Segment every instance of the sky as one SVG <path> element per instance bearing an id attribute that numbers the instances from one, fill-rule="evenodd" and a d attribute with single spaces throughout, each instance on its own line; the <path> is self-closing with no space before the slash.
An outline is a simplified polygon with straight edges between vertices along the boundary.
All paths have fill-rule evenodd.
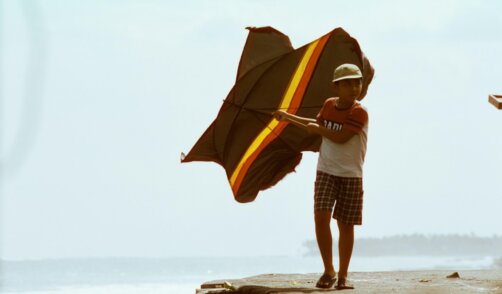
<path id="1" fill-rule="evenodd" d="M 203 0 L 170 1 L 108 0 L 72 1 L 2 0 L 0 6 L 0 259 L 24 259 L 105 257 L 259 256 L 303 254 L 305 241 L 314 239 L 313 192 L 317 153 L 305 153 L 297 170 L 249 204 L 235 202 L 222 166 L 206 162 L 180 163 L 180 152 L 188 152 L 216 116 L 222 102 L 233 85 L 248 26 L 272 26 L 289 36 L 295 49 L 314 40 L 339 26 L 356 38 L 375 69 L 375 77 L 363 102 L 370 115 L 368 146 L 365 165 L 363 225 L 356 228 L 356 238 L 389 236 L 401 234 L 474 234 L 478 236 L 502 235 L 502 152 L 502 112 L 488 103 L 488 94 L 502 94 L 502 1 L 477 1 L 293 1 Z"/>

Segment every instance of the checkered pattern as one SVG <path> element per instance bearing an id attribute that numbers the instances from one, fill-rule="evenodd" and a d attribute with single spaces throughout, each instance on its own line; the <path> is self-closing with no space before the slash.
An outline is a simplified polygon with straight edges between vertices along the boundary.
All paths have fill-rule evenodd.
<path id="1" fill-rule="evenodd" d="M 347 224 L 362 225 L 363 189 L 362 178 L 337 177 L 317 170 L 317 175 L 315 184 L 314 205 L 314 211 L 332 211 L 335 205 L 333 217 L 342 223 Z"/>

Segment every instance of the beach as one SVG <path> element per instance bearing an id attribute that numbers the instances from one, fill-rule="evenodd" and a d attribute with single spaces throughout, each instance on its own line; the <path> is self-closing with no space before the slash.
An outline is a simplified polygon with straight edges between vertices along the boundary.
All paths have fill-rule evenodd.
<path id="1" fill-rule="evenodd" d="M 249 285 L 277 288 L 307 288 L 310 292 L 315 291 L 314 284 L 322 267 L 321 259 L 317 256 L 274 256 L 258 257 L 200 257 L 166 258 L 103 258 L 0 261 L 0 293 L 13 294 L 126 294 L 194 294 L 198 288 L 201 294 L 224 289 L 205 289 L 201 292 L 201 285 L 227 281 L 234 287 Z M 354 256 L 351 265 L 350 280 L 357 287 L 355 293 L 375 293 L 416 291 L 447 289 L 452 291 L 445 293 L 470 293 L 496 293 L 502 289 L 495 281 L 502 281 L 502 268 L 495 257 L 460 257 L 393 256 L 369 257 Z M 444 277 L 456 271 L 460 274 L 460 279 L 448 279 Z"/>

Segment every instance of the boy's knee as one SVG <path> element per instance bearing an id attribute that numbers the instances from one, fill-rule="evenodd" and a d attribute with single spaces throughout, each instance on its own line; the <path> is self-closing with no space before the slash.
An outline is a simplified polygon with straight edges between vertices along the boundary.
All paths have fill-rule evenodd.
<path id="1" fill-rule="evenodd" d="M 315 214 L 315 221 L 316 225 L 329 224 L 331 220 L 331 211 L 316 211 Z"/>
<path id="2" fill-rule="evenodd" d="M 354 225 L 352 224 L 344 224 L 340 222 L 337 222 L 338 227 L 340 232 L 343 233 L 350 233 L 354 231 Z"/>

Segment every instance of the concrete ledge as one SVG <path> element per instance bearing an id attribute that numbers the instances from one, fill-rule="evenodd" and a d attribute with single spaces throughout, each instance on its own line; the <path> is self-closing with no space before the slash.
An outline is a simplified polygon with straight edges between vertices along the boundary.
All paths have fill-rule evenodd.
<path id="1" fill-rule="evenodd" d="M 502 293 L 502 270 L 480 270 L 478 271 L 460 271 L 458 277 L 450 276 L 456 271 L 406 271 L 384 272 L 360 272 L 350 273 L 349 280 L 355 286 L 356 290 L 337 290 L 333 289 L 323 290 L 315 288 L 315 284 L 320 274 L 266 274 L 240 279 L 212 281 L 202 284 L 200 289 L 195 290 L 198 294 L 221 293 L 251 293 L 256 294 L 289 293 L 323 293 L 339 291 L 346 293 L 450 293 Z"/>

